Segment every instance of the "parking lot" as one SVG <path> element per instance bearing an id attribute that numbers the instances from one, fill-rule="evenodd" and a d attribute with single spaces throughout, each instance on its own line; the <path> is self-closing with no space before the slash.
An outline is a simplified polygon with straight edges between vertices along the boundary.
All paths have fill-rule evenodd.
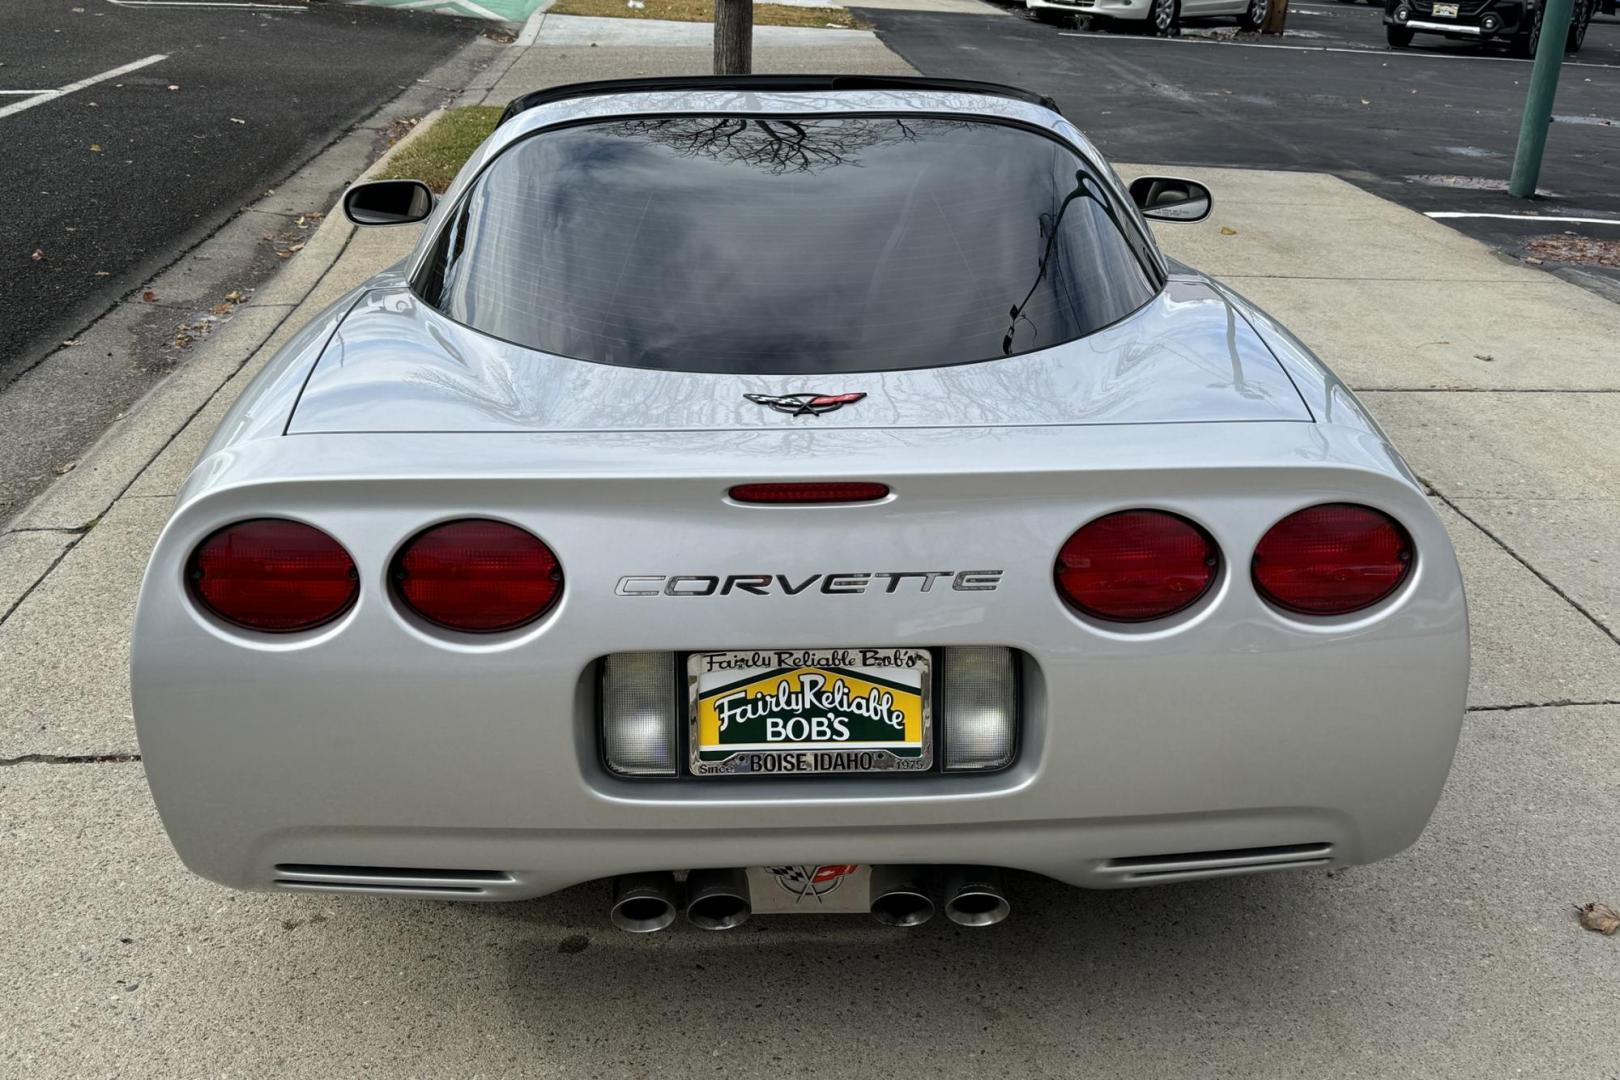
<path id="1" fill-rule="evenodd" d="M 1105 153 L 1117 160 L 1328 171 L 1420 212 L 1487 216 L 1447 217 L 1448 224 L 1517 256 L 1527 237 L 1566 231 L 1620 242 L 1620 21 L 1594 20 L 1581 53 L 1566 60 L 1540 184 L 1551 196 L 1530 205 L 1506 194 L 1531 63 L 1492 49 L 1421 34 L 1409 50 L 1390 50 L 1384 43 L 1381 6 L 1312 2 L 1292 4 L 1283 40 L 1238 34 L 1234 19 L 1189 20 L 1180 38 L 1160 39 L 1127 32 L 1085 32 L 1037 23 L 1016 9 L 979 16 L 896 10 L 868 11 L 883 41 L 923 72 L 1014 82 L 1050 94 Z M 1587 219 L 1549 223 L 1548 217 Z"/>

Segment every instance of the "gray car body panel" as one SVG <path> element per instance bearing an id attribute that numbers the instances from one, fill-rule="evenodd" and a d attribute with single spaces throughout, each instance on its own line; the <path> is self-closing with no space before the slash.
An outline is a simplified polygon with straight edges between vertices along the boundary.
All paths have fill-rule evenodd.
<path id="1" fill-rule="evenodd" d="M 1351 393 L 1283 328 L 1224 287 L 1178 267 L 1162 296 L 1122 323 L 1072 345 L 985 364 L 815 380 L 673 375 L 565 361 L 488 339 L 426 311 L 392 270 L 339 302 L 282 350 L 233 409 L 184 486 L 147 569 L 133 637 L 132 688 L 144 763 L 166 828 L 191 869 L 233 887 L 292 888 L 286 864 L 497 870 L 466 891 L 445 895 L 427 877 L 345 890 L 511 900 L 629 871 L 778 864 L 919 862 L 1001 864 L 1096 888 L 1144 883 L 1113 859 L 1288 845 L 1327 845 L 1315 863 L 1354 864 L 1398 853 L 1418 837 L 1444 785 L 1461 722 L 1468 676 L 1467 611 L 1452 547 L 1423 490 Z M 994 775 L 632 782 L 610 776 L 596 759 L 596 662 L 614 651 L 856 646 L 1008 645 L 1022 653 L 1023 737 L 1016 763 Z M 398 546 L 426 525 L 469 515 L 512 521 L 555 549 L 567 575 L 562 601 L 540 621 L 507 634 L 459 636 L 421 624 L 391 600 L 386 568 Z M 309 522 L 341 541 L 361 569 L 360 600 L 336 622 L 306 633 L 262 636 L 223 625 L 188 599 L 183 574 L 189 551 L 222 524 L 267 514 Z M 1205 527 L 1224 553 L 1217 585 L 1188 612 L 1139 627 L 1102 624 L 1073 613 L 1052 587 L 1055 552 L 1079 525 L 1111 510 L 1146 506 L 1177 512 Z M 1336 500 L 1378 506 L 1408 528 L 1419 555 L 1404 585 L 1372 609 L 1336 619 L 1302 619 L 1265 604 L 1249 582 L 1248 557 L 1267 528 L 1294 509 Z M 684 92 L 574 100 L 520 114 L 479 151 L 436 213 L 439 222 L 471 175 L 512 139 L 565 119 L 632 112 L 905 110 L 1003 116 L 1050 129 L 1102 164 L 1072 126 L 1037 106 L 971 95 L 886 92 L 764 96 Z M 1003 569 L 996 592 L 618 597 L 621 575 L 880 572 L 914 569 Z M 744 480 L 879 479 L 894 489 L 889 501 L 861 506 L 767 508 L 730 502 L 727 487 Z M 811 420 L 742 403 L 742 390 L 869 391 L 861 405 Z M 1266 868 L 1204 864 L 1154 882 Z M 634 408 L 601 397 L 635 390 Z"/>

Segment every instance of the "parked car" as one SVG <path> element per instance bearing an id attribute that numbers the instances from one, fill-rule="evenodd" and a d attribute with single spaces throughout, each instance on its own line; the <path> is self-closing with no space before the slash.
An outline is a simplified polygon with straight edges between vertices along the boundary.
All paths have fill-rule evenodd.
<path id="1" fill-rule="evenodd" d="M 1154 36 L 1174 36 L 1180 33 L 1181 17 L 1236 16 L 1240 28 L 1247 31 L 1258 30 L 1264 23 L 1273 0 L 1025 0 L 1027 8 L 1039 19 L 1050 22 L 1069 20 L 1080 15 L 1104 23 L 1133 28 Z"/>
<path id="2" fill-rule="evenodd" d="M 356 225 L 427 223 L 411 257 L 345 295 L 293 337 L 233 406 L 185 482 L 146 570 L 133 634 L 132 689 L 144 769 L 171 841 L 192 870 L 235 888 L 513 901 L 600 879 L 612 921 L 630 931 L 662 930 L 678 915 L 715 930 L 773 911 L 857 912 L 909 927 L 942 910 L 959 925 L 988 926 L 1008 913 L 1004 867 L 1101 889 L 1370 862 L 1415 842 L 1444 786 L 1464 711 L 1469 651 L 1463 588 L 1447 533 L 1421 486 L 1350 391 L 1277 322 L 1222 284 L 1164 258 L 1148 225 L 1206 218 L 1212 193 L 1196 180 L 1152 175 L 1125 185 L 1049 99 L 1011 88 L 950 79 L 788 75 L 627 80 L 552 88 L 517 99 L 441 200 L 408 179 L 357 184 L 343 202 Z"/>
<path id="3" fill-rule="evenodd" d="M 1389 45 L 1396 48 L 1408 47 L 1417 33 L 1437 34 L 1453 40 L 1481 42 L 1505 42 L 1513 56 L 1533 57 L 1543 31 L 1545 0 L 1385 0 L 1384 24 Z M 1574 0 L 1569 23 L 1565 31 L 1565 52 L 1577 53 L 1583 43 L 1598 0 Z"/>

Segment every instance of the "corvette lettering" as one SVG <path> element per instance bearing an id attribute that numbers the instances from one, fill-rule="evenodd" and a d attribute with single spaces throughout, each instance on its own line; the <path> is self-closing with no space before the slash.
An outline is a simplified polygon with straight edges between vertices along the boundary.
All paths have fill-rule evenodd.
<path id="1" fill-rule="evenodd" d="M 698 574 L 668 575 L 626 575 L 617 580 L 615 595 L 628 597 L 669 596 L 681 597 L 798 595 L 809 592 L 836 595 L 875 593 L 894 594 L 902 590 L 926 593 L 937 591 L 969 592 L 996 591 L 1003 575 L 1003 570 L 817 573 L 807 575 L 761 574 L 708 575 Z"/>

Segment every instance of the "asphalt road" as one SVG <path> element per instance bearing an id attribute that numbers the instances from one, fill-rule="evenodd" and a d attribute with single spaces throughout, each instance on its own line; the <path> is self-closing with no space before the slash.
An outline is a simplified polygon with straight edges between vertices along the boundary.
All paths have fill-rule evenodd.
<path id="1" fill-rule="evenodd" d="M 0 394 L 126 295 L 140 296 L 151 277 L 400 91 L 478 32 L 481 23 L 409 12 L 326 5 L 309 7 L 148 6 L 99 0 L 29 0 L 0 7 L 0 241 Z M 0 518 L 50 478 L 51 466 L 67 461 L 171 365 L 156 346 L 172 335 L 184 312 L 158 314 L 165 297 L 155 297 L 152 339 L 140 347 L 97 353 L 97 377 L 85 379 L 73 410 L 55 408 L 0 440 Z M 100 80 L 41 101 L 21 92 L 58 89 Z M 13 439 L 28 443 L 38 428 L 50 446 L 14 449 Z M 277 260 L 266 244 L 260 271 L 274 270 Z M 16 471 L 3 462 L 26 459 Z"/>
<path id="2" fill-rule="evenodd" d="M 1182 38 L 1165 40 L 1124 33 L 1065 30 L 1002 14 L 979 16 L 863 9 L 884 42 L 924 73 L 1015 83 L 1050 94 L 1113 161 L 1328 171 L 1418 211 L 1611 218 L 1614 225 L 1472 218 L 1446 219 L 1448 224 L 1515 254 L 1525 236 L 1567 231 L 1620 241 L 1620 22 L 1593 22 L 1582 52 L 1565 65 L 1541 178 L 1551 197 L 1528 204 L 1505 194 L 1531 65 L 1497 50 L 1421 36 L 1410 50 L 1390 50 L 1384 42 L 1380 8 L 1348 3 L 1295 3 L 1281 44 L 1252 34 L 1235 39 L 1235 19 L 1188 21 Z"/>

